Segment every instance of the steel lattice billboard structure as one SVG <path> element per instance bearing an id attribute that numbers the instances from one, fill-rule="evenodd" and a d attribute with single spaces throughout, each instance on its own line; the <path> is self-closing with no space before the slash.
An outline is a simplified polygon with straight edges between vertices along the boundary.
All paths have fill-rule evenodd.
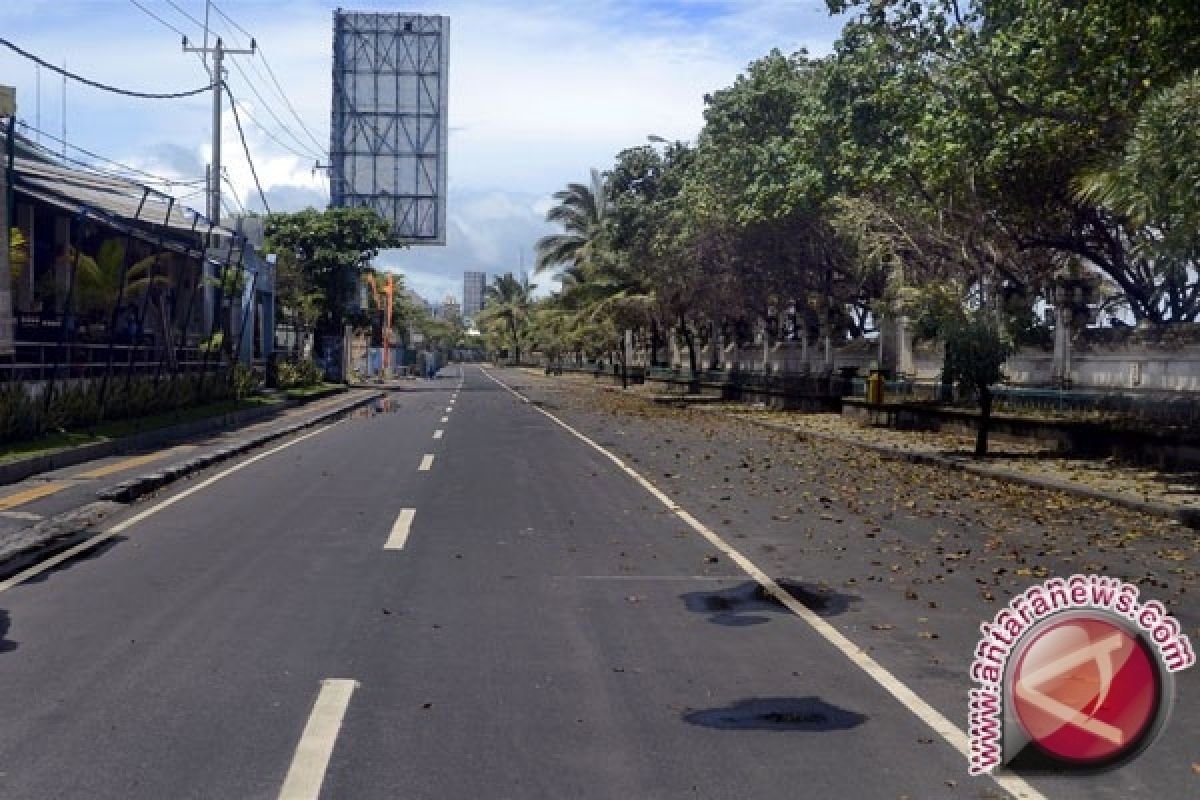
<path id="1" fill-rule="evenodd" d="M 447 77 L 449 17 L 401 13 L 363 13 L 338 10 L 334 12 L 331 142 L 331 204 L 335 207 L 372 207 L 393 224 L 396 234 L 408 244 L 445 244 L 446 214 Z"/>

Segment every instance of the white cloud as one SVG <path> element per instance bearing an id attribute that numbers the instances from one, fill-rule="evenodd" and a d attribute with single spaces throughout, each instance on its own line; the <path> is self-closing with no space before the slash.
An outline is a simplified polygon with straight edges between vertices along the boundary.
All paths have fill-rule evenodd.
<path id="1" fill-rule="evenodd" d="M 552 193 L 571 181 L 585 181 L 590 167 L 605 168 L 619 149 L 643 143 L 651 132 L 671 139 L 693 139 L 702 124 L 703 94 L 730 84 L 749 62 L 776 46 L 787 53 L 804 46 L 818 55 L 827 51 L 841 24 L 824 14 L 824 0 L 557 0 L 454 1 L 428 4 L 423 11 L 451 16 L 448 245 L 387 253 L 380 261 L 412 270 L 412 286 L 436 301 L 449 290 L 460 294 L 462 270 L 483 269 L 492 274 L 531 265 L 533 241 L 549 230 L 543 220 Z M 97 80 L 156 92 L 201 86 L 208 79 L 197 57 L 181 52 L 178 36 L 127 3 L 79 0 L 0 2 L 0 30 L 27 49 Z M 68 139 L 84 147 L 174 178 L 200 179 L 209 156 L 210 101 L 206 95 L 177 101 L 132 100 L 72 85 L 68 89 Z M 297 112 L 321 144 L 329 139 L 331 13 L 337 0 L 227 0 L 221 7 L 256 37 Z M 312 173 L 311 143 L 276 94 L 259 57 L 231 56 L 229 82 L 242 110 L 246 137 L 271 205 L 287 211 L 325 202 L 325 175 Z M 231 114 L 224 114 L 223 160 L 241 203 L 260 206 Z M 7 51 L 0 52 L 0 70 L 17 85 L 21 115 L 32 123 L 36 104 L 33 67 Z M 42 70 L 42 129 L 58 135 L 61 81 Z M 202 33 L 164 2 L 141 1 L 196 41 Z M 250 89 L 243 72 L 300 140 L 292 141 Z M 176 0 L 195 17 L 203 19 L 203 0 Z M 243 35 L 221 28 L 227 44 L 245 46 Z M 274 142 L 258 125 L 268 128 L 296 154 Z"/>

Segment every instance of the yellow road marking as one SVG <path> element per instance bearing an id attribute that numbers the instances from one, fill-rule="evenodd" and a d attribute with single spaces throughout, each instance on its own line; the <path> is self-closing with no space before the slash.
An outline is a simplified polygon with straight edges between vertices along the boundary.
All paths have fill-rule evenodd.
<path id="1" fill-rule="evenodd" d="M 87 479 L 100 478 L 119 472 L 157 461 L 191 448 L 188 446 L 184 446 L 130 458 L 82 473 L 77 477 Z"/>
<path id="2" fill-rule="evenodd" d="M 7 510 L 53 494 L 65 488 L 70 484 L 66 482 L 48 482 L 16 493 L 0 499 L 0 511 Z"/>

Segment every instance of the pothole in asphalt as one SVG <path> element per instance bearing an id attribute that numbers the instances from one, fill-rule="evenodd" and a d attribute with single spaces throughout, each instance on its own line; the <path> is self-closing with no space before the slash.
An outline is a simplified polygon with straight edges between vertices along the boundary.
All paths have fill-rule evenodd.
<path id="1" fill-rule="evenodd" d="M 683 719 L 691 724 L 723 730 L 752 730 L 820 732 L 849 729 L 859 726 L 869 718 L 865 715 L 844 709 L 814 697 L 785 698 L 748 698 L 726 707 L 692 711 L 683 714 Z"/>
<path id="2" fill-rule="evenodd" d="M 784 612 L 786 608 L 781 601 L 756 582 L 750 581 L 731 588 L 712 591 L 701 591 L 686 593 L 681 596 L 688 610 L 698 613 L 711 613 L 710 622 L 728 626 L 747 626 L 767 622 L 769 617 L 747 612 Z M 830 616 L 846 612 L 859 598 L 823 587 L 807 585 L 803 583 L 784 579 L 776 581 L 780 588 L 807 608 L 823 616 Z"/>

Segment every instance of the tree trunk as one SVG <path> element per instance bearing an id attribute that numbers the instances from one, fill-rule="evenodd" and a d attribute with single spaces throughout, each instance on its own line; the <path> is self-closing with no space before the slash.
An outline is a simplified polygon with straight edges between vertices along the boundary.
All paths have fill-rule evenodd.
<path id="1" fill-rule="evenodd" d="M 987 455 L 988 439 L 993 397 L 989 387 L 985 386 L 980 389 L 979 397 L 980 407 L 980 415 L 977 430 L 977 434 L 975 446 L 975 457 L 983 457 Z"/>
<path id="2" fill-rule="evenodd" d="M 626 352 L 623 346 L 620 352 L 620 371 L 621 375 L 622 389 L 628 389 L 627 361 Z"/>
<path id="3" fill-rule="evenodd" d="M 659 333 L 657 321 L 651 318 L 650 339 L 650 352 L 649 365 L 651 368 L 659 366 L 658 354 L 659 344 Z"/>
<path id="4" fill-rule="evenodd" d="M 520 357 L 519 340 L 514 319 L 510 317 L 509 321 L 510 325 L 510 331 L 512 336 L 515 366 L 520 366 Z"/>
<path id="5" fill-rule="evenodd" d="M 681 314 L 680 323 L 680 329 L 688 349 L 689 361 L 691 376 L 689 384 L 689 394 L 695 394 L 699 392 L 699 382 L 697 356 L 694 337 Z"/>

